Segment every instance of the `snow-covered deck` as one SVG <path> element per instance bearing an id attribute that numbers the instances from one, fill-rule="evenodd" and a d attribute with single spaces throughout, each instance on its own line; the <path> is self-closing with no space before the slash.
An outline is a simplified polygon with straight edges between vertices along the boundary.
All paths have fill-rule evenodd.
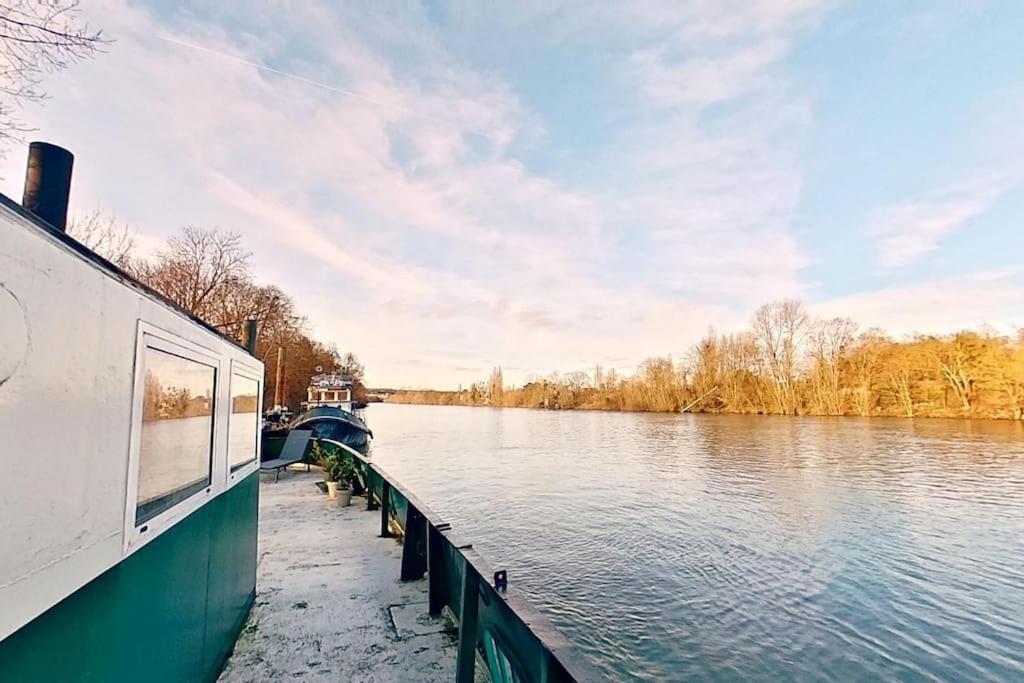
<path id="1" fill-rule="evenodd" d="M 455 632 L 445 620 L 427 617 L 427 581 L 399 582 L 401 546 L 393 539 L 379 537 L 380 512 L 366 512 L 364 498 L 354 498 L 351 507 L 340 508 L 314 487 L 321 476 L 317 470 L 282 472 L 279 483 L 264 475 L 260 488 L 259 553 L 256 602 L 219 681 L 228 683 L 296 679 L 304 681 L 454 681 L 456 657 Z"/>

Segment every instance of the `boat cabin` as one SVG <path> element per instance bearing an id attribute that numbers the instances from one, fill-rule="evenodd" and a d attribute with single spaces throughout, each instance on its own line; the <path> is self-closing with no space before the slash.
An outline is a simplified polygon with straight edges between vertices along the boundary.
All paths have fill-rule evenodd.
<path id="1" fill-rule="evenodd" d="M 303 409 L 309 409 L 317 407 L 333 407 L 352 412 L 352 392 L 353 382 L 350 377 L 340 374 L 326 374 L 322 373 L 313 376 L 307 389 L 307 400 L 301 403 Z"/>
<path id="2" fill-rule="evenodd" d="M 261 404 L 264 364 L 244 348 L 88 249 L 64 232 L 62 210 L 51 221 L 0 194 L 0 466 L 4 474 L 0 481 L 0 681 L 63 680 L 128 681 L 214 681 L 233 646 L 255 597 Z M 61 148 L 33 142 L 29 163 L 44 186 L 35 196 L 62 198 L 66 212 L 72 155 Z M 63 176 L 64 187 L 52 187 L 54 176 Z"/>

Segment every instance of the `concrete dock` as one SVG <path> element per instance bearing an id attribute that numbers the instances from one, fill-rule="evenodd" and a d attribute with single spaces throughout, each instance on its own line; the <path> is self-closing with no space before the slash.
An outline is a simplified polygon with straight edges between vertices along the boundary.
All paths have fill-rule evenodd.
<path id="1" fill-rule="evenodd" d="M 259 510 L 259 553 L 256 603 L 219 680 L 226 683 L 285 680 L 386 682 L 390 681 L 449 682 L 455 679 L 456 631 L 445 619 L 427 616 L 427 581 L 399 582 L 401 546 L 395 539 L 379 537 L 380 514 L 365 511 L 365 498 L 354 498 L 350 507 L 341 508 L 314 486 L 322 477 L 320 472 L 284 471 L 277 483 L 272 476 L 262 475 Z"/>

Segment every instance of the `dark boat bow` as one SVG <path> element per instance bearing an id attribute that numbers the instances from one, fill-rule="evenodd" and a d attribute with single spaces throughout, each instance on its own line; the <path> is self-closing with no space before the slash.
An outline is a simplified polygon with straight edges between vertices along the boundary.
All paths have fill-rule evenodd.
<path id="1" fill-rule="evenodd" d="M 323 438 L 340 442 L 359 452 L 364 454 L 368 452 L 370 440 L 373 436 L 372 432 L 358 416 L 350 412 L 334 407 L 321 406 L 310 409 L 298 416 L 290 425 L 291 429 L 308 429 L 312 431 L 315 438 Z"/>

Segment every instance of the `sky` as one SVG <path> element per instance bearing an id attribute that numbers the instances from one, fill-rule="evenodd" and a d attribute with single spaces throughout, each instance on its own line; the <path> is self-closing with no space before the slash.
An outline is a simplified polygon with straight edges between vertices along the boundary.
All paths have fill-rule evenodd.
<path id="1" fill-rule="evenodd" d="M 724 333 L 744 328 L 758 304 L 796 296 L 817 316 L 845 316 L 900 336 L 990 325 L 1006 333 L 1024 325 L 1024 93 L 1024 2 L 850 2 L 807 0 L 453 3 L 222 2 L 136 3 L 86 0 L 81 15 L 115 41 L 104 55 L 46 78 L 49 102 L 23 111 L 35 134 L 76 153 L 71 212 L 103 208 L 137 229 L 140 247 L 151 251 L 187 223 L 240 231 L 260 282 L 277 284 L 293 296 L 315 335 L 361 357 L 371 386 L 452 388 L 482 379 L 499 364 L 508 383 L 601 365 L 628 373 L 647 356 L 682 356 L 710 326 Z M 0 165 L 0 191 L 20 199 L 26 149 L 17 148 Z"/>

